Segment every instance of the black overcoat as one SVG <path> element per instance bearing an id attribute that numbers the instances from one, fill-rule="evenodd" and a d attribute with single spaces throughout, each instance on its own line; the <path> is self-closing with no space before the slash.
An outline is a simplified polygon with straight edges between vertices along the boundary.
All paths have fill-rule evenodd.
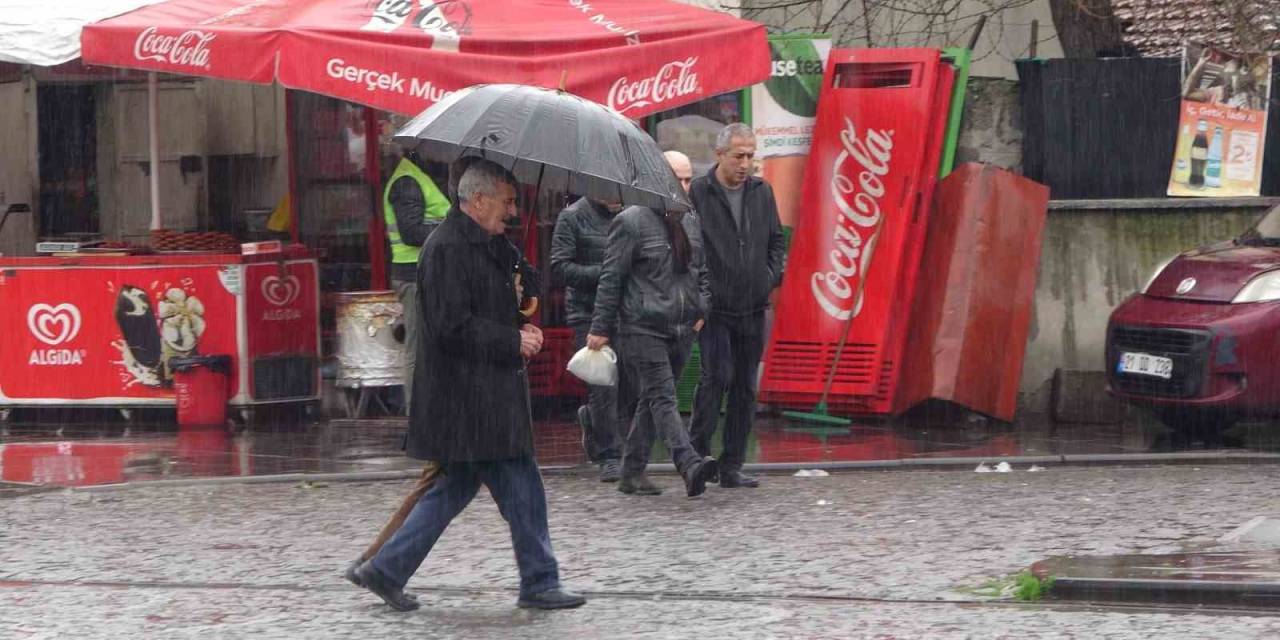
<path id="1" fill-rule="evenodd" d="M 509 459 L 534 455 L 526 366 L 521 356 L 516 295 L 512 277 L 519 259 L 511 245 L 501 236 L 489 236 L 479 225 L 455 207 L 423 246 L 417 270 L 423 325 L 416 365 L 410 421 L 404 449 L 410 457 L 444 463 Z"/>

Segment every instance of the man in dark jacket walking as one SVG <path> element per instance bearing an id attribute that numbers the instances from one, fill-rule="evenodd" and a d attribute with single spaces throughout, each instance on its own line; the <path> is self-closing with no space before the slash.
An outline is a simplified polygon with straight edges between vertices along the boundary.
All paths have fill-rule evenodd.
<path id="1" fill-rule="evenodd" d="M 418 270 L 423 326 L 410 422 L 405 447 L 409 457 L 440 462 L 443 474 L 412 510 L 404 524 L 376 554 L 356 571 L 360 582 L 397 610 L 414 610 L 419 604 L 402 590 L 450 522 L 469 504 L 482 484 L 487 487 L 509 525 L 521 577 L 519 607 L 551 609 L 580 606 L 586 599 L 560 588 L 557 562 L 550 543 L 544 487 L 535 461 L 525 362 L 542 348 L 542 333 L 531 324 L 520 325 L 514 278 L 518 257 L 504 237 L 505 220 L 515 214 L 516 194 L 512 177 L 494 163 L 480 162 L 469 167 L 458 185 L 460 205 L 450 210 L 445 220 L 425 243 Z"/>
<path id="2" fill-rule="evenodd" d="M 785 243 L 772 190 L 768 183 L 752 175 L 756 141 L 750 127 L 737 122 L 724 128 L 716 138 L 717 165 L 691 183 L 690 197 L 700 217 L 711 283 L 711 314 L 699 337 L 702 372 L 695 394 L 691 430 L 694 445 L 702 456 L 709 454 L 726 387 L 729 393 L 719 477 L 721 487 L 758 487 L 758 480 L 741 473 L 755 409 L 757 371 L 764 346 L 764 317 L 772 290 L 782 282 L 785 253 Z"/>
<path id="3" fill-rule="evenodd" d="M 660 213 L 644 207 L 630 207 L 618 215 L 612 224 L 597 290 L 595 311 L 587 346 L 597 351 L 612 340 L 619 353 L 619 403 L 622 415 L 634 415 L 627 438 L 619 490 L 627 494 L 654 495 L 662 492 L 644 474 L 656 433 L 660 432 L 685 483 L 688 497 L 705 493 L 706 482 L 717 472 L 716 459 L 699 455 L 694 449 L 676 407 L 675 381 L 689 355 L 694 334 L 704 325 L 709 293 L 696 214 Z"/>
<path id="4" fill-rule="evenodd" d="M 565 209 L 558 216 L 552 240 L 550 261 L 553 277 L 565 286 L 567 323 L 573 328 L 577 349 L 585 345 L 594 310 L 597 284 L 604 259 L 609 225 L 622 208 L 621 204 L 596 201 L 583 197 Z M 618 425 L 617 386 L 588 385 L 588 403 L 578 408 L 577 417 L 583 432 L 583 444 L 589 459 L 600 465 L 602 482 L 616 482 L 620 476 L 621 441 Z"/>

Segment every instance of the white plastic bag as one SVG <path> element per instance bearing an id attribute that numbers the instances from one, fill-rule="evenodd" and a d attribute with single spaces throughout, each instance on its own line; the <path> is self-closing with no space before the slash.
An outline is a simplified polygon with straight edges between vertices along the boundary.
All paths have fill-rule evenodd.
<path id="1" fill-rule="evenodd" d="M 567 370 L 589 385 L 604 386 L 616 386 L 618 377 L 617 370 L 617 356 L 610 347 L 606 346 L 596 352 L 584 346 L 568 361 Z"/>

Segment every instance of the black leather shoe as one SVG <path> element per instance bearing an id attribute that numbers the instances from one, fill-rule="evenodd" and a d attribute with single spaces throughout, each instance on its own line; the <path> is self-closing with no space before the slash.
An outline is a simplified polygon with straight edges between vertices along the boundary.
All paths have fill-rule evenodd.
<path id="1" fill-rule="evenodd" d="M 405 612 L 417 609 L 421 606 L 417 600 L 405 592 L 399 587 L 392 584 L 373 568 L 369 562 L 365 562 L 353 572 L 365 588 L 377 595 L 388 605 L 395 610 Z"/>
<path id="2" fill-rule="evenodd" d="M 578 594 L 564 590 L 559 587 L 529 596 L 521 596 L 518 601 L 518 608 L 531 608 L 548 610 L 574 608 L 581 606 L 586 603 L 586 598 Z"/>
<path id="3" fill-rule="evenodd" d="M 365 586 L 358 574 L 357 571 L 364 561 L 360 559 L 356 559 L 349 564 L 344 572 L 344 577 L 350 582 L 356 586 L 363 588 Z"/>
<path id="4" fill-rule="evenodd" d="M 738 471 L 721 471 L 719 475 L 719 483 L 722 488 L 757 488 L 760 484 L 758 479 L 754 477 L 745 475 Z"/>
<path id="5" fill-rule="evenodd" d="M 364 561 L 360 559 L 356 559 L 350 563 L 344 573 L 344 577 L 350 582 L 356 586 L 364 588 L 366 586 L 358 573 L 358 569 L 362 565 Z M 417 601 L 416 595 L 408 592 L 402 592 L 405 597 L 411 600 Z"/>
<path id="6" fill-rule="evenodd" d="M 718 474 L 718 463 L 714 458 L 706 457 L 686 468 L 684 474 L 688 497 L 694 497 L 703 494 L 706 489 L 707 481 Z"/>
<path id="7" fill-rule="evenodd" d="M 662 494 L 662 489 L 651 482 L 646 475 L 642 474 L 632 476 L 624 475 L 618 485 L 618 490 L 624 493 L 637 495 L 654 496 Z"/>

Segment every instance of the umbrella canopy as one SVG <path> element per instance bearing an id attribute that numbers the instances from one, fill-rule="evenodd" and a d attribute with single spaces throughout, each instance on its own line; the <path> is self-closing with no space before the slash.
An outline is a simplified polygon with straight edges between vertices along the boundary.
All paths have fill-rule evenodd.
<path id="1" fill-rule="evenodd" d="M 566 88 L 635 118 L 763 81 L 770 72 L 770 56 L 764 26 L 721 13 L 661 0 L 257 0 L 168 0 L 85 26 L 81 33 L 82 57 L 85 63 L 265 83 L 277 80 L 286 86 L 331 96 L 402 114 L 417 114 L 452 91 L 482 83 L 504 82 L 557 87 L 567 70 Z"/>
<path id="2" fill-rule="evenodd" d="M 464 156 L 476 156 L 491 160 L 509 170 L 522 183 L 624 204 L 645 206 L 658 210 L 685 210 L 691 207 L 683 190 L 654 140 L 633 122 L 610 108 L 565 92 L 520 85 L 498 84 L 477 86 L 458 91 L 409 122 L 396 135 L 397 142 L 414 147 L 427 158 L 450 163 Z"/>

